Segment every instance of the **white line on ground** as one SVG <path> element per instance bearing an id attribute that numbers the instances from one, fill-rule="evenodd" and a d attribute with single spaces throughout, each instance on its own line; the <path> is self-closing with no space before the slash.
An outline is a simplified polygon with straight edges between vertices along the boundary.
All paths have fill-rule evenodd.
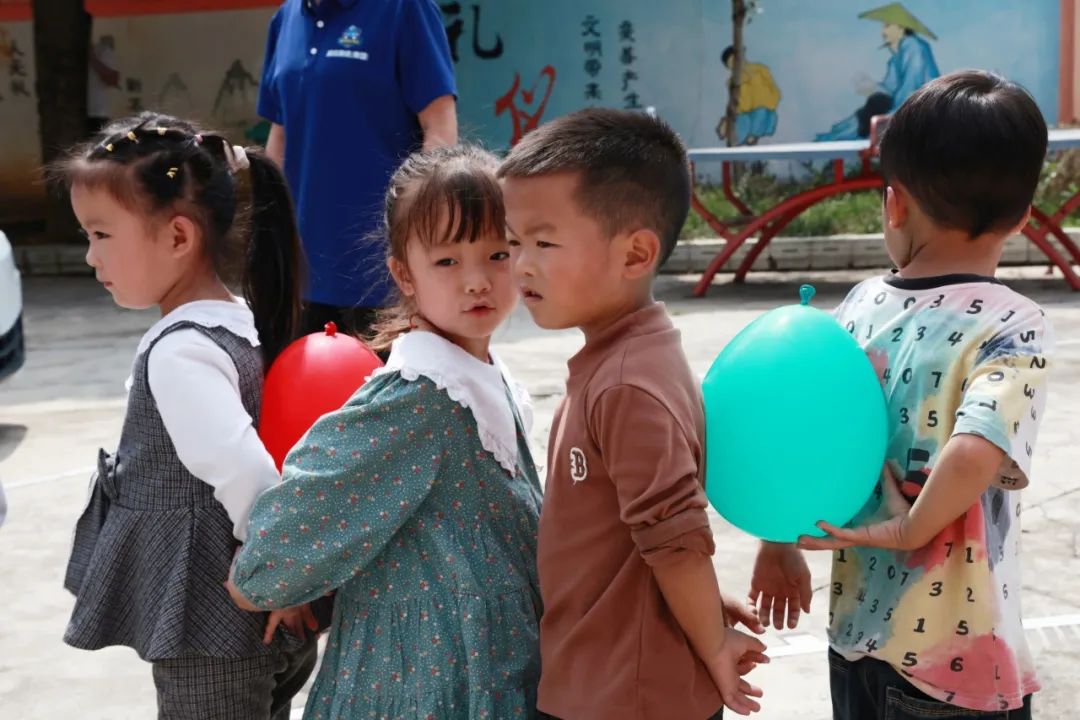
<path id="1" fill-rule="evenodd" d="M 4 489 L 7 491 L 51 482 L 81 475 L 88 478 L 94 471 L 96 467 L 86 467 L 67 471 L 63 473 L 35 478 L 4 485 Z"/>
<path id="2" fill-rule="evenodd" d="M 1072 615 L 1051 616 L 1043 618 L 1032 618 L 1024 620 L 1023 623 L 1025 630 L 1031 630 L 1052 627 L 1080 626 L 1080 614 L 1074 614 Z"/>

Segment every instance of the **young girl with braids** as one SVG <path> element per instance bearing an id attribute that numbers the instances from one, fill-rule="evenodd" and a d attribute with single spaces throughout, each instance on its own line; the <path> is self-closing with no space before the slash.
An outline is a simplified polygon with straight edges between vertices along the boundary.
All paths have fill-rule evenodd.
<path id="1" fill-rule="evenodd" d="M 242 612 L 232 603 L 224 584 L 237 547 L 245 538 L 249 511 L 257 495 L 280 481 L 273 462 L 256 433 L 264 369 L 293 337 L 298 311 L 301 258 L 289 197 L 281 172 L 259 152 L 242 149 L 174 117 L 146 113 L 108 125 L 95 142 L 77 148 L 52 170 L 69 188 L 74 211 L 90 245 L 85 259 L 119 306 L 138 309 L 158 306 L 163 317 L 140 340 L 129 381 L 126 415 L 116 454 L 101 453 L 88 504 L 79 520 L 64 585 L 77 597 L 64 642 L 90 651 L 115 644 L 131 647 L 152 666 L 160 718 L 286 720 L 291 697 L 303 686 L 315 663 L 314 639 L 305 639 L 303 609 L 265 616 Z M 228 290 L 233 279 L 243 290 L 243 300 Z M 233 227 L 239 215 L 245 216 L 244 227 Z"/>
<path id="2" fill-rule="evenodd" d="M 389 268 L 403 299 L 384 321 L 375 348 L 392 342 L 389 360 L 339 411 L 324 415 L 286 459 L 282 484 L 263 493 L 251 512 L 250 538 L 235 561 L 232 592 L 241 607 L 266 610 L 297 606 L 336 589 L 334 614 L 324 659 L 306 707 L 306 719 L 464 720 L 534 718 L 539 670 L 538 624 L 540 612 L 536 550 L 541 491 L 526 438 L 531 417 L 527 397 L 490 350 L 491 335 L 516 304 L 502 200 L 492 156 L 475 148 L 455 147 L 410 156 L 391 179 L 384 213 L 389 249 Z"/>

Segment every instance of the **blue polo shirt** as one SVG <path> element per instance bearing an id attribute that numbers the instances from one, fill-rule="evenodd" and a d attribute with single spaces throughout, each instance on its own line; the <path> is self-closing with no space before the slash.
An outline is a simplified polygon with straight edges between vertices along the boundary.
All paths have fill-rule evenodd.
<path id="1" fill-rule="evenodd" d="M 423 142 L 417 114 L 438 97 L 456 93 L 452 60 L 440 10 L 431 0 L 286 0 L 271 20 L 257 113 L 285 129 L 285 171 L 296 208 L 298 226 L 309 264 L 308 300 L 340 307 L 383 305 L 391 282 L 385 268 L 385 243 L 377 237 L 388 179 L 403 160 Z"/>

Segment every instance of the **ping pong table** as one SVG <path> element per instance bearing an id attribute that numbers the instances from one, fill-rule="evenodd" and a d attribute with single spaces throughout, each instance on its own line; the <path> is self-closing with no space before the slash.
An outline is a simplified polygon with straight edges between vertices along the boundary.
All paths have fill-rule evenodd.
<path id="1" fill-rule="evenodd" d="M 720 252 L 711 260 L 693 294 L 699 297 L 706 293 L 714 277 L 751 238 L 756 239 L 735 271 L 735 282 L 743 282 L 756 260 L 774 237 L 803 212 L 826 199 L 841 194 L 869 190 L 882 190 L 883 179 L 874 161 L 877 154 L 877 137 L 888 118 L 873 118 L 870 140 L 819 142 L 691 149 L 688 154 L 693 165 L 721 162 L 722 192 L 735 209 L 743 214 L 738 225 L 722 221 L 702 203 L 695 187 L 691 200 L 692 209 L 726 242 Z M 754 211 L 736 193 L 733 187 L 732 164 L 742 162 L 762 162 L 772 160 L 831 162 L 833 170 L 831 180 L 796 193 L 761 211 Z M 1051 212 L 1032 206 L 1031 219 L 1022 231 L 1064 275 L 1072 290 L 1080 290 L 1080 277 L 1072 265 L 1080 265 L 1080 248 L 1062 228 L 1061 223 L 1080 206 L 1080 190 Z M 1049 130 L 1049 152 L 1080 147 L 1080 128 Z M 858 162 L 859 171 L 849 176 L 845 173 L 848 162 Z M 1051 235 L 1060 244 L 1062 251 L 1050 240 Z"/>

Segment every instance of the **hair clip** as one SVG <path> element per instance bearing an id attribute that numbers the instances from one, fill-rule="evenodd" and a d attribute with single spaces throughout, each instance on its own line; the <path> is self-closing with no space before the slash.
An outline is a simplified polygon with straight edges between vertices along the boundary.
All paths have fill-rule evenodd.
<path id="1" fill-rule="evenodd" d="M 167 132 L 166 128 L 163 127 L 159 127 L 156 129 L 159 136 L 164 136 Z"/>
<path id="2" fill-rule="evenodd" d="M 111 153 L 113 151 L 114 147 L 112 143 L 109 143 L 104 145 L 104 147 L 106 151 Z"/>
<path id="3" fill-rule="evenodd" d="M 178 167 L 170 167 L 166 174 L 170 179 L 175 179 L 178 172 Z"/>
<path id="4" fill-rule="evenodd" d="M 129 131 L 127 134 L 127 138 L 131 140 L 133 142 L 138 143 L 138 139 L 134 131 Z"/>
<path id="5" fill-rule="evenodd" d="M 230 173 L 235 174 L 239 171 L 250 168 L 250 162 L 245 150 L 242 146 L 231 146 L 231 151 L 226 152 L 225 157 Z M 229 148 L 227 142 L 224 147 Z"/>

